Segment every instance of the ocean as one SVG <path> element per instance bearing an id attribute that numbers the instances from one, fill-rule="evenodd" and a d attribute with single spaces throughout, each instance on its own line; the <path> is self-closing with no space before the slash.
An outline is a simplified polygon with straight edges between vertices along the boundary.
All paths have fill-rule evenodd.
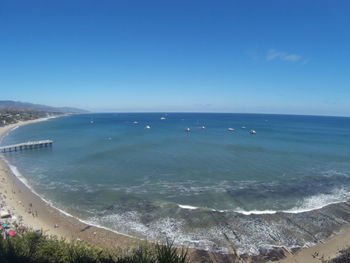
<path id="1" fill-rule="evenodd" d="M 0 143 L 4 145 L 33 140 L 51 139 L 55 142 L 52 148 L 2 154 L 11 165 L 11 169 L 35 191 L 54 206 L 88 223 L 110 229 L 117 232 L 153 241 L 171 239 L 177 244 L 227 253 L 233 245 L 239 253 L 257 254 L 272 247 L 285 246 L 291 248 L 308 245 L 328 235 L 339 225 L 318 215 L 315 221 L 315 214 L 322 208 L 334 215 L 334 210 L 325 206 L 348 201 L 350 197 L 350 118 L 315 116 L 245 114 L 174 113 L 105 113 L 73 115 L 23 126 L 13 130 Z M 257 134 L 251 134 L 249 130 L 255 130 Z"/>

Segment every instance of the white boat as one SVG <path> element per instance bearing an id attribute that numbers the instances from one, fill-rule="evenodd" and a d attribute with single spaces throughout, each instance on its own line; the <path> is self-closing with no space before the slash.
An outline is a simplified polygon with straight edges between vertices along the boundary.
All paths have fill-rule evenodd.
<path id="1" fill-rule="evenodd" d="M 147 126 L 146 124 L 145 129 L 151 129 L 151 128 L 148 124 Z"/>
<path id="2" fill-rule="evenodd" d="M 160 120 L 166 120 L 166 118 L 165 117 L 161 117 Z"/>
<path id="3" fill-rule="evenodd" d="M 256 134 L 256 131 L 254 130 L 250 130 L 250 134 Z"/>
<path id="4" fill-rule="evenodd" d="M 241 126 L 242 129 L 246 129 L 246 126 Z"/>
<path id="5" fill-rule="evenodd" d="M 190 128 L 186 128 L 185 130 L 186 132 L 190 132 L 191 131 Z"/>
<path id="6" fill-rule="evenodd" d="M 201 126 L 201 129 L 205 129 L 206 127 L 205 126 Z"/>
<path id="7" fill-rule="evenodd" d="M 235 131 L 235 129 L 233 128 L 228 128 L 228 131 Z"/>
<path id="8" fill-rule="evenodd" d="M 89 122 L 92 124 L 95 122 L 92 120 Z"/>
<path id="9" fill-rule="evenodd" d="M 138 124 L 138 122 L 136 121 L 132 122 L 135 124 Z"/>

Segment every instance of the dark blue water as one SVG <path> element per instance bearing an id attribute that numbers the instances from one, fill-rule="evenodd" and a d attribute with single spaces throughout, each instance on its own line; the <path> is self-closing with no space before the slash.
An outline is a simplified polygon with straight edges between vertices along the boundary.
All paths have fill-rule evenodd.
<path id="1" fill-rule="evenodd" d="M 253 216 L 257 214 L 272 214 L 276 212 L 295 213 L 317 209 L 329 204 L 348 200 L 350 196 L 350 118 L 301 116 L 239 114 L 151 114 L 98 114 L 70 116 L 24 126 L 14 130 L 2 140 L 2 144 L 9 144 L 31 140 L 54 139 L 54 148 L 12 153 L 5 156 L 18 170 L 34 190 L 61 209 L 91 223 L 104 226 L 122 233 L 155 240 L 161 236 L 176 238 L 179 243 L 194 244 L 204 248 L 220 246 L 222 237 L 216 234 L 221 223 L 211 217 L 211 213 L 220 213 L 223 217 L 237 212 Z M 248 133 L 252 129 L 257 130 L 255 135 Z M 231 127 L 236 131 L 227 131 Z M 146 124 L 152 128 L 145 129 Z"/>

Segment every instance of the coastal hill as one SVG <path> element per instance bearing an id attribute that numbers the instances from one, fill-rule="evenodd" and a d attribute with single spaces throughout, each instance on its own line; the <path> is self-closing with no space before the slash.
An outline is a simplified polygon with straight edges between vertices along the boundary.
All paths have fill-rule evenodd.
<path id="1" fill-rule="evenodd" d="M 5 100 L 0 101 L 0 111 L 38 111 L 52 113 L 87 113 L 88 111 L 76 108 L 66 107 L 53 107 L 45 105 L 36 104 L 24 102 Z"/>
<path id="2" fill-rule="evenodd" d="M 87 113 L 88 111 L 80 109 L 68 107 L 54 107 L 43 105 L 24 102 L 5 100 L 0 101 L 0 126 L 2 126 L 13 123 L 16 123 L 20 121 L 33 120 L 35 119 L 48 117 L 57 116 L 64 114 L 72 114 Z"/>

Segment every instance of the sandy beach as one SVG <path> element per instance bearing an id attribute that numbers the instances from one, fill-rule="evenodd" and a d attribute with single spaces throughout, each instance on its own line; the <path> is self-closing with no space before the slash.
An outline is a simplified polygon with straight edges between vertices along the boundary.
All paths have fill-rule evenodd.
<path id="1" fill-rule="evenodd" d="M 33 192 L 14 175 L 4 160 L 0 159 L 0 199 L 2 207 L 10 210 L 12 216 L 12 220 L 19 221 L 35 230 L 40 229 L 49 235 L 55 235 L 70 240 L 78 239 L 86 241 L 97 246 L 112 249 L 117 247 L 126 250 L 136 247 L 145 241 L 130 237 L 97 227 L 88 225 L 71 216 L 67 215 L 52 207 Z M 312 247 L 298 250 L 293 254 L 286 252 L 287 257 L 282 260 L 273 262 L 283 262 L 288 263 L 295 262 L 304 263 L 322 262 L 322 260 L 329 259 L 335 257 L 341 249 L 345 248 L 350 245 L 350 228 L 344 228 L 336 235 L 330 238 L 324 242 Z M 262 258 L 257 259 L 247 258 L 243 259 L 233 255 L 221 255 L 203 251 L 197 251 L 191 254 L 192 262 L 202 262 L 205 257 L 207 262 L 264 262 Z M 31 123 L 46 120 L 44 119 L 17 123 L 0 128 L 0 138 L 16 126 L 25 125 Z"/>

